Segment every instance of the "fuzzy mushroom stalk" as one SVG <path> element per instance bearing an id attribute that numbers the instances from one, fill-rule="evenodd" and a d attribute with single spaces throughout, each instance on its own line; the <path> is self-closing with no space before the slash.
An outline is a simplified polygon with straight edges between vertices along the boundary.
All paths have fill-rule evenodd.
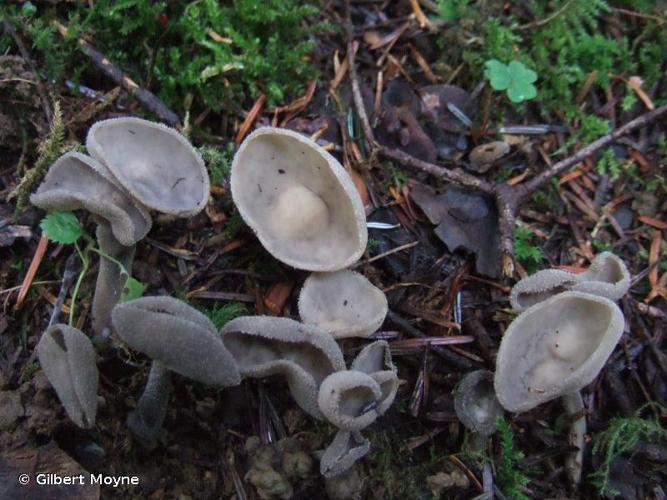
<path id="1" fill-rule="evenodd" d="M 115 332 L 132 348 L 143 353 L 152 359 L 152 366 L 146 387 L 138 402 L 137 409 L 128 419 L 128 425 L 139 441 L 149 449 L 156 446 L 166 412 L 171 384 L 169 378 L 172 371 L 197 381 L 222 387 L 238 385 L 241 379 L 235 360 L 223 344 L 214 326 L 208 318 L 183 302 L 170 297 L 144 297 L 116 305 L 112 312 L 112 321 Z"/>
<path id="2" fill-rule="evenodd" d="M 171 386 L 171 379 L 170 372 L 162 362 L 153 360 L 143 393 L 137 403 L 136 409 L 128 416 L 127 424 L 134 435 L 146 449 L 150 449 L 154 447 L 158 440 L 166 416 Z"/>
<path id="3" fill-rule="evenodd" d="M 99 338 L 103 340 L 110 336 L 111 312 L 113 308 L 119 301 L 127 277 L 122 273 L 119 262 L 127 272 L 131 269 L 136 247 L 121 245 L 113 235 L 110 225 L 102 220 L 98 225 L 96 232 L 97 240 L 100 249 L 103 254 L 100 259 L 98 273 L 92 305 L 93 327 Z"/>
<path id="4" fill-rule="evenodd" d="M 104 165 L 94 159 L 79 153 L 67 153 L 54 162 L 35 194 L 31 196 L 32 204 L 46 210 L 72 210 L 85 209 L 93 215 L 98 224 L 97 236 L 100 249 L 130 267 L 135 244 L 147 234 L 151 227 L 152 221 L 147 211 L 122 189 L 118 185 Z M 101 262 L 96 287 L 96 293 L 93 299 L 93 321 L 95 334 L 100 338 L 110 325 L 110 312 L 120 296 L 121 282 L 120 270 L 117 265 L 106 260 Z"/>
<path id="5" fill-rule="evenodd" d="M 565 395 L 560 398 L 570 422 L 570 427 L 568 435 L 569 444 L 577 448 L 577 451 L 572 452 L 566 457 L 565 462 L 566 473 L 570 481 L 575 487 L 579 485 L 581 481 L 585 440 L 585 436 L 587 427 L 584 404 L 580 392 L 576 391 Z"/>

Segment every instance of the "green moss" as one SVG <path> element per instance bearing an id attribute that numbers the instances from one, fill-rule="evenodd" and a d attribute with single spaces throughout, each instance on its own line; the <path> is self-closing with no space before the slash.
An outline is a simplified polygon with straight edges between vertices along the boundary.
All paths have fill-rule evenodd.
<path id="1" fill-rule="evenodd" d="M 648 403 L 640 408 L 633 417 L 619 417 L 612 419 L 607 430 L 600 433 L 594 438 L 593 453 L 601 458 L 602 462 L 600 466 L 589 478 L 594 486 L 598 489 L 601 496 L 615 496 L 619 493 L 609 486 L 609 475 L 613 461 L 621 455 L 632 450 L 641 440 L 667 440 L 667 431 L 657 419 L 645 418 L 639 416 L 649 407 L 654 406 L 663 410 L 665 409 L 656 403 Z"/>
<path id="2" fill-rule="evenodd" d="M 213 323 L 217 329 L 221 328 L 228 322 L 235 318 L 249 313 L 247 309 L 242 303 L 231 302 L 223 305 L 217 304 L 211 308 L 205 309 L 200 309 Z"/>
<path id="3" fill-rule="evenodd" d="M 272 106 L 303 92 L 306 83 L 318 75 L 308 59 L 314 47 L 311 35 L 324 29 L 326 25 L 313 21 L 319 10 L 313 5 L 295 0 L 271 0 L 264 2 L 253 0 L 238 0 L 222 3 L 216 0 L 199 0 L 191 2 L 128 0 L 96 0 L 91 8 L 85 3 L 56 7 L 40 4 L 36 10 L 25 11 L 16 6 L 0 6 L 0 17 L 8 17 L 28 35 L 38 58 L 41 76 L 49 80 L 67 78 L 75 80 L 88 68 L 89 62 L 77 52 L 77 36 L 83 36 L 143 87 L 150 88 L 173 109 L 182 114 L 186 108 L 185 101 L 191 101 L 193 109 L 238 110 L 261 93 L 267 94 L 268 105 Z M 54 19 L 68 26 L 69 39 L 63 39 L 52 24 Z M 0 46 L 7 47 L 12 43 L 5 37 L 0 40 Z"/>
<path id="4" fill-rule="evenodd" d="M 530 479 L 518 468 L 517 463 L 524 458 L 524 454 L 516 446 L 514 442 L 514 434 L 508 421 L 501 417 L 497 422 L 497 435 L 499 440 L 501 451 L 501 456 L 499 460 L 496 464 L 496 472 L 499 483 L 504 494 L 513 499 L 522 500 L 528 500 L 529 497 L 523 492 L 523 487 L 529 483 Z"/>

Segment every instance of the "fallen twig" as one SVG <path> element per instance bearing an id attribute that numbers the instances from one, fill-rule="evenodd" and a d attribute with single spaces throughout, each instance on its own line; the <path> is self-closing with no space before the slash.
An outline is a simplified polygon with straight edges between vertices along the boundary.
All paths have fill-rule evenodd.
<path id="1" fill-rule="evenodd" d="M 634 119 L 581 149 L 573 155 L 556 163 L 526 182 L 510 186 L 505 183 L 492 183 L 457 169 L 451 169 L 420 160 L 402 151 L 381 145 L 376 140 L 363 101 L 356 68 L 354 45 L 354 34 L 350 12 L 350 0 L 345 0 L 347 45 L 348 72 L 351 83 L 354 105 L 361 122 L 365 137 L 371 148 L 370 162 L 378 155 L 397 161 L 401 165 L 422 171 L 439 178 L 488 194 L 494 198 L 498 212 L 499 220 L 501 267 L 504 275 L 508 277 L 514 273 L 514 228 L 516 215 L 522 203 L 552 178 L 564 172 L 571 167 L 584 160 L 628 133 L 652 123 L 662 116 L 667 114 L 667 105 L 661 106 Z"/>
<path id="2" fill-rule="evenodd" d="M 79 38 L 78 41 L 81 51 L 87 56 L 96 67 L 117 84 L 121 86 L 132 95 L 145 107 L 163 121 L 168 124 L 175 127 L 180 127 L 181 123 L 180 118 L 172 110 L 168 108 L 164 102 L 151 92 L 142 88 L 86 40 Z M 57 21 L 52 22 L 64 39 L 68 36 L 68 31 L 66 27 Z"/>

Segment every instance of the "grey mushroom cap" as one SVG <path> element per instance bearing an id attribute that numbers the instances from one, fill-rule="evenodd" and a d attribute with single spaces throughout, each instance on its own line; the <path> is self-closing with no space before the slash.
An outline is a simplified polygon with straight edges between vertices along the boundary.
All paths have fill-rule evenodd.
<path id="1" fill-rule="evenodd" d="M 624 262 L 611 252 L 602 252 L 595 257 L 586 271 L 578 274 L 556 269 L 549 269 L 540 271 L 519 281 L 512 289 L 510 296 L 511 305 L 515 311 L 520 312 L 531 306 L 552 296 L 567 290 L 589 293 L 613 300 L 618 300 L 627 293 L 630 286 L 630 274 Z"/>
<path id="2" fill-rule="evenodd" d="M 132 246 L 149 232 L 152 222 L 149 214 L 124 191 L 109 174 L 107 169 L 96 160 L 83 154 L 71 152 L 63 155 L 54 162 L 36 192 L 30 198 L 32 204 L 45 210 L 55 211 L 59 210 L 63 211 L 83 209 L 109 222 L 114 236 L 123 246 Z"/>
<path id="3" fill-rule="evenodd" d="M 454 400 L 456 414 L 465 427 L 474 432 L 487 437 L 492 435 L 495 431 L 497 418 L 503 415 L 503 409 L 496 396 L 493 384 L 494 374 L 487 370 L 478 370 L 465 375 L 459 383 L 455 391 Z"/>
<path id="4" fill-rule="evenodd" d="M 382 394 L 379 384 L 370 376 L 362 372 L 351 370 L 346 370 L 331 374 L 322 383 L 319 390 L 318 403 L 320 409 L 327 420 L 335 426 L 341 429 L 351 431 L 360 431 L 374 422 L 379 415 L 376 409 L 377 403 L 381 398 Z"/>
<path id="5" fill-rule="evenodd" d="M 262 316 L 248 316 L 237 318 L 227 323 L 220 332 L 224 344 L 234 357 L 242 376 L 256 378 L 279 374 L 285 375 L 292 395 L 299 406 L 312 416 L 320 419 L 324 418 L 317 403 L 319 385 L 331 373 L 345 369 L 345 362 L 339 347 L 333 338 L 327 333 L 314 327 L 285 318 Z"/>
<path id="6" fill-rule="evenodd" d="M 569 290 L 578 283 L 577 275 L 566 271 L 555 269 L 545 269 L 538 272 L 521 280 L 515 284 L 510 293 L 510 302 L 512 307 L 515 311 L 520 312 L 559 293 Z"/>
<path id="7" fill-rule="evenodd" d="M 626 265 L 619 257 L 610 252 L 602 252 L 596 256 L 587 270 L 578 276 L 578 283 L 571 289 L 578 291 L 589 293 L 605 297 L 611 300 L 618 300 L 628 292 L 630 285 L 631 277 Z"/>
<path id="8" fill-rule="evenodd" d="M 392 404 L 396 397 L 399 385 L 399 381 L 396 367 L 393 362 L 389 345 L 386 341 L 376 341 L 363 348 L 355 358 L 352 363 L 350 369 L 360 371 L 369 375 L 379 384 L 381 391 L 381 396 L 377 403 L 376 411 L 380 415 L 384 414 Z"/>
<path id="9" fill-rule="evenodd" d="M 591 382 L 599 373 L 621 337 L 624 326 L 623 314 L 615 303 L 606 298 L 584 293 L 567 291 L 554 296 L 527 309 L 512 322 L 503 336 L 497 357 L 494 386 L 498 400 L 505 409 L 514 412 L 523 412 L 565 394 L 579 390 Z"/>
<path id="10" fill-rule="evenodd" d="M 106 166 L 119 184 L 141 203 L 151 209 L 167 214 L 183 217 L 195 215 L 203 209 L 208 199 L 210 187 L 208 174 L 202 158 L 195 148 L 176 130 L 161 124 L 133 117 L 123 117 L 96 122 L 89 130 L 86 141 L 86 146 L 90 154 Z"/>
<path id="11" fill-rule="evenodd" d="M 44 373 L 55 390 L 69 417 L 78 426 L 82 428 L 89 428 L 94 425 L 96 417 L 99 376 L 94 349 L 88 337 L 77 329 L 63 324 L 57 324 L 48 328 L 43 334 L 36 348 L 37 354 Z"/>
<path id="12" fill-rule="evenodd" d="M 330 273 L 314 273 L 307 278 L 300 293 L 298 303 L 299 315 L 304 323 L 315 325 L 328 332 L 335 338 L 360 337 L 367 337 L 376 331 L 383 323 L 388 309 L 387 299 L 384 293 L 372 284 L 361 274 L 348 270 L 341 270 Z"/>
<path id="13" fill-rule="evenodd" d="M 231 192 L 239 213 L 256 234 L 263 246 L 277 259 L 295 268 L 313 271 L 332 271 L 344 268 L 358 260 L 366 248 L 367 232 L 363 203 L 350 176 L 335 158 L 310 139 L 290 130 L 270 127 L 265 127 L 256 130 L 244 140 L 233 159 L 231 173 Z"/>
<path id="14" fill-rule="evenodd" d="M 320 472 L 326 478 L 331 478 L 340 475 L 354 465 L 354 463 L 365 456 L 370 451 L 370 442 L 358 432 L 339 430 L 334 439 L 326 449 L 320 461 Z"/>
<path id="15" fill-rule="evenodd" d="M 169 297 L 144 297 L 116 305 L 112 312 L 112 323 L 117 334 L 132 348 L 145 354 L 151 358 L 164 364 L 167 369 L 197 381 L 222 387 L 238 385 L 241 379 L 235 360 L 222 343 L 213 325 L 208 318 L 195 309 L 176 299 Z"/>

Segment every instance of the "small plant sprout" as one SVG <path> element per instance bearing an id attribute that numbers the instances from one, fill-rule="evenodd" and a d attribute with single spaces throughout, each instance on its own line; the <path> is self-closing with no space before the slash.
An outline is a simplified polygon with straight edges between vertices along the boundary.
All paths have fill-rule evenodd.
<path id="1" fill-rule="evenodd" d="M 298 133 L 284 129 L 265 127 L 257 130 L 248 136 L 237 151 L 232 164 L 231 179 L 232 196 L 241 216 L 257 235 L 263 246 L 277 259 L 295 268 L 313 271 L 335 271 L 346 267 L 357 261 L 366 248 L 367 234 L 364 207 L 353 181 L 337 160 L 313 141 Z"/>
<path id="2" fill-rule="evenodd" d="M 367 337 L 377 330 L 382 324 L 386 315 L 388 306 L 386 296 L 381 290 L 374 286 L 362 275 L 348 270 L 343 270 L 330 273 L 315 273 L 307 278 L 300 293 L 298 303 L 299 314 L 303 322 L 307 324 L 312 324 L 330 333 L 334 338 L 359 337 Z"/>
<path id="3" fill-rule="evenodd" d="M 82 428 L 91 428 L 95 423 L 97 408 L 97 396 L 99 376 L 94 349 L 88 337 L 80 331 L 67 325 L 57 324 L 48 328 L 43 334 L 37 346 L 36 351 L 44 373 L 55 390 L 70 419 L 78 426 Z"/>
<path id="4" fill-rule="evenodd" d="M 533 71 L 529 69 L 521 62 L 514 60 L 507 65 L 495 59 L 492 59 L 485 62 L 485 76 L 494 90 L 506 91 L 507 95 L 511 102 L 518 103 L 535 98 L 537 95 L 537 88 L 533 85 L 537 78 L 537 74 Z"/>
<path id="5" fill-rule="evenodd" d="M 113 329 L 130 347 L 145 354 L 152 359 L 150 374 L 144 392 L 138 402 L 136 410 L 128 417 L 128 425 L 139 441 L 149 449 L 156 445 L 166 413 L 170 387 L 170 371 L 200 382 L 223 387 L 238 385 L 241 379 L 235 360 L 222 343 L 212 322 L 199 311 L 176 299 L 168 297 L 143 297 L 116 305 L 112 313 Z"/>

